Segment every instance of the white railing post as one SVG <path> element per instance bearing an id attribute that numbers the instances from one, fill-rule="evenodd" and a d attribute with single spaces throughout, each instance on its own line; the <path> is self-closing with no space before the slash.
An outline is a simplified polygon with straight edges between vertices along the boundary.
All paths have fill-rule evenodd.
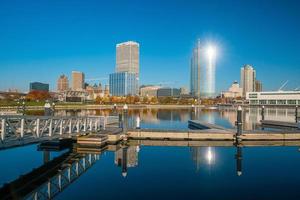
<path id="1" fill-rule="evenodd" d="M 80 131 L 80 120 L 78 118 L 77 120 L 76 129 L 78 130 L 76 130 L 78 134 Z"/>
<path id="2" fill-rule="evenodd" d="M 37 118 L 36 121 L 36 133 L 37 137 L 40 137 L 40 118 Z"/>
<path id="3" fill-rule="evenodd" d="M 25 137 L 24 136 L 24 128 L 25 120 L 23 117 L 21 120 L 20 134 L 21 138 Z"/>
<path id="4" fill-rule="evenodd" d="M 106 129 L 107 117 L 104 116 L 103 123 L 103 130 L 105 130 Z"/>
<path id="5" fill-rule="evenodd" d="M 90 131 L 94 130 L 92 128 L 92 118 L 89 118 L 89 127 L 90 125 L 89 129 Z"/>
<path id="6" fill-rule="evenodd" d="M 96 121 L 95 122 L 94 127 L 95 131 L 99 130 L 98 129 L 98 118 L 94 120 Z"/>
<path id="7" fill-rule="evenodd" d="M 1 140 L 3 141 L 5 137 L 6 131 L 6 119 L 4 119 L 6 118 L 2 119 L 1 124 Z"/>
<path id="8" fill-rule="evenodd" d="M 87 118 L 82 119 L 84 120 L 84 124 L 83 131 L 86 132 L 87 120 Z"/>
<path id="9" fill-rule="evenodd" d="M 70 118 L 69 125 L 69 134 L 72 134 L 72 118 Z"/>
<path id="10" fill-rule="evenodd" d="M 49 137 L 51 137 L 53 132 L 53 120 L 51 117 L 49 124 L 50 122 L 49 127 Z"/>
<path id="11" fill-rule="evenodd" d="M 60 130 L 59 134 L 62 135 L 63 133 L 63 119 L 61 119 L 60 122 Z"/>

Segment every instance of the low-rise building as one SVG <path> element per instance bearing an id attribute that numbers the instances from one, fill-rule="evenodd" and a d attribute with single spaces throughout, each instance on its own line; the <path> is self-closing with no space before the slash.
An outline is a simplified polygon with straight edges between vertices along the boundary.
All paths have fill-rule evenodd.
<path id="1" fill-rule="evenodd" d="M 157 97 L 157 93 L 158 89 L 162 88 L 159 86 L 144 86 L 146 87 L 141 87 L 140 90 L 140 95 L 143 97 Z"/>
<path id="2" fill-rule="evenodd" d="M 159 88 L 157 91 L 157 95 L 158 99 L 160 97 L 180 97 L 180 89 L 176 88 Z"/>
<path id="3" fill-rule="evenodd" d="M 225 98 L 235 98 L 242 97 L 243 93 L 243 89 L 241 88 L 240 87 L 237 81 L 234 81 L 230 88 L 229 87 L 228 91 L 223 91 L 221 94 L 222 97 Z"/>
<path id="4" fill-rule="evenodd" d="M 265 91 L 263 92 L 248 92 L 246 95 L 246 100 L 250 102 L 248 103 L 251 105 L 275 105 L 286 106 L 284 105 L 293 106 L 300 105 L 300 91 Z"/>

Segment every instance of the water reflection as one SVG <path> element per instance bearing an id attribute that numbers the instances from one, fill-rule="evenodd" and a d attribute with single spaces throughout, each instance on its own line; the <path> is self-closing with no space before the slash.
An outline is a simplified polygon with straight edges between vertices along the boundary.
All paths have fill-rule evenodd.
<path id="1" fill-rule="evenodd" d="M 187 121 L 191 119 L 197 120 L 201 120 L 206 122 L 223 126 L 227 128 L 234 128 L 237 115 L 235 109 L 215 109 L 193 108 L 188 108 L 184 109 L 132 109 L 128 110 L 129 122 L 129 126 L 134 127 L 135 125 L 135 120 L 138 116 L 141 118 L 142 128 L 156 128 L 183 129 L 187 129 Z M 260 129 L 261 111 L 261 107 L 251 107 L 243 109 L 243 130 L 255 130 Z M 272 108 L 265 108 L 265 120 L 274 120 L 291 122 L 295 121 L 295 108 L 281 108 L 276 107 Z M 56 115 L 67 116 L 72 116 L 79 115 L 77 116 L 94 115 L 101 115 L 105 116 L 112 115 L 117 115 L 118 113 L 122 113 L 122 110 L 115 111 L 111 109 L 103 109 L 99 110 L 60 110 L 56 112 Z"/>
<path id="2" fill-rule="evenodd" d="M 93 165 L 101 160 L 101 155 L 105 152 L 112 151 L 114 154 L 114 164 L 120 168 L 120 173 L 124 178 L 131 175 L 127 173 L 129 168 L 136 168 L 139 163 L 140 145 L 130 145 L 130 141 L 126 144 L 109 145 L 108 147 L 98 147 L 93 150 L 89 147 L 79 146 L 76 143 L 65 150 L 58 157 L 51 158 L 51 154 L 53 148 L 46 149 L 48 148 L 39 149 L 43 151 L 44 161 L 43 165 L 40 166 L 25 174 L 5 185 L 1 186 L 0 191 L 0 199 L 10 199 L 15 198 L 19 199 L 23 198 L 28 199 L 50 199 L 56 196 L 60 193 L 64 191 L 64 189 L 78 180 L 80 181 L 80 176 L 89 170 L 93 168 Z M 202 166 L 211 169 L 222 164 L 218 160 L 222 160 L 222 156 L 218 154 L 217 147 L 211 146 L 196 146 L 190 148 L 191 161 L 195 163 L 195 170 L 198 174 Z M 231 152 L 228 160 L 235 164 L 235 168 L 229 169 L 236 172 L 237 176 L 242 176 L 242 155 L 243 147 L 239 146 L 234 147 L 227 147 L 230 148 L 235 148 L 236 150 Z M 142 141 L 132 141 L 139 144 Z M 187 153 L 184 157 L 190 157 Z M 155 155 L 159 158 L 159 153 Z M 90 182 L 94 177 L 90 177 Z M 179 148 L 186 148 L 184 147 L 176 147 Z M 230 165 L 228 162 L 226 165 Z"/>

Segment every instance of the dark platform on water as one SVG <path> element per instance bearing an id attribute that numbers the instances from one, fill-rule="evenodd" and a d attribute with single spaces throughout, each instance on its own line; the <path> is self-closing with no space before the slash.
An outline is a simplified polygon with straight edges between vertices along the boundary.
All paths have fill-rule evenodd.
<path id="1" fill-rule="evenodd" d="M 300 123 L 298 122 L 299 123 L 291 122 L 277 121 L 271 120 L 261 120 L 261 125 L 264 127 L 281 128 L 287 128 L 296 129 L 300 129 Z"/>

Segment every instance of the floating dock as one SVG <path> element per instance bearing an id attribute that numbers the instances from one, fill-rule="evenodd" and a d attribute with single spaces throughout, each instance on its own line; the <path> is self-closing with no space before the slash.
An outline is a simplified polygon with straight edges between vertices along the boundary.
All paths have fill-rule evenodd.
<path id="1" fill-rule="evenodd" d="M 264 127 L 281 128 L 285 128 L 300 129 L 300 123 L 292 122 L 277 121 L 271 120 L 261 120 L 261 125 Z"/>

